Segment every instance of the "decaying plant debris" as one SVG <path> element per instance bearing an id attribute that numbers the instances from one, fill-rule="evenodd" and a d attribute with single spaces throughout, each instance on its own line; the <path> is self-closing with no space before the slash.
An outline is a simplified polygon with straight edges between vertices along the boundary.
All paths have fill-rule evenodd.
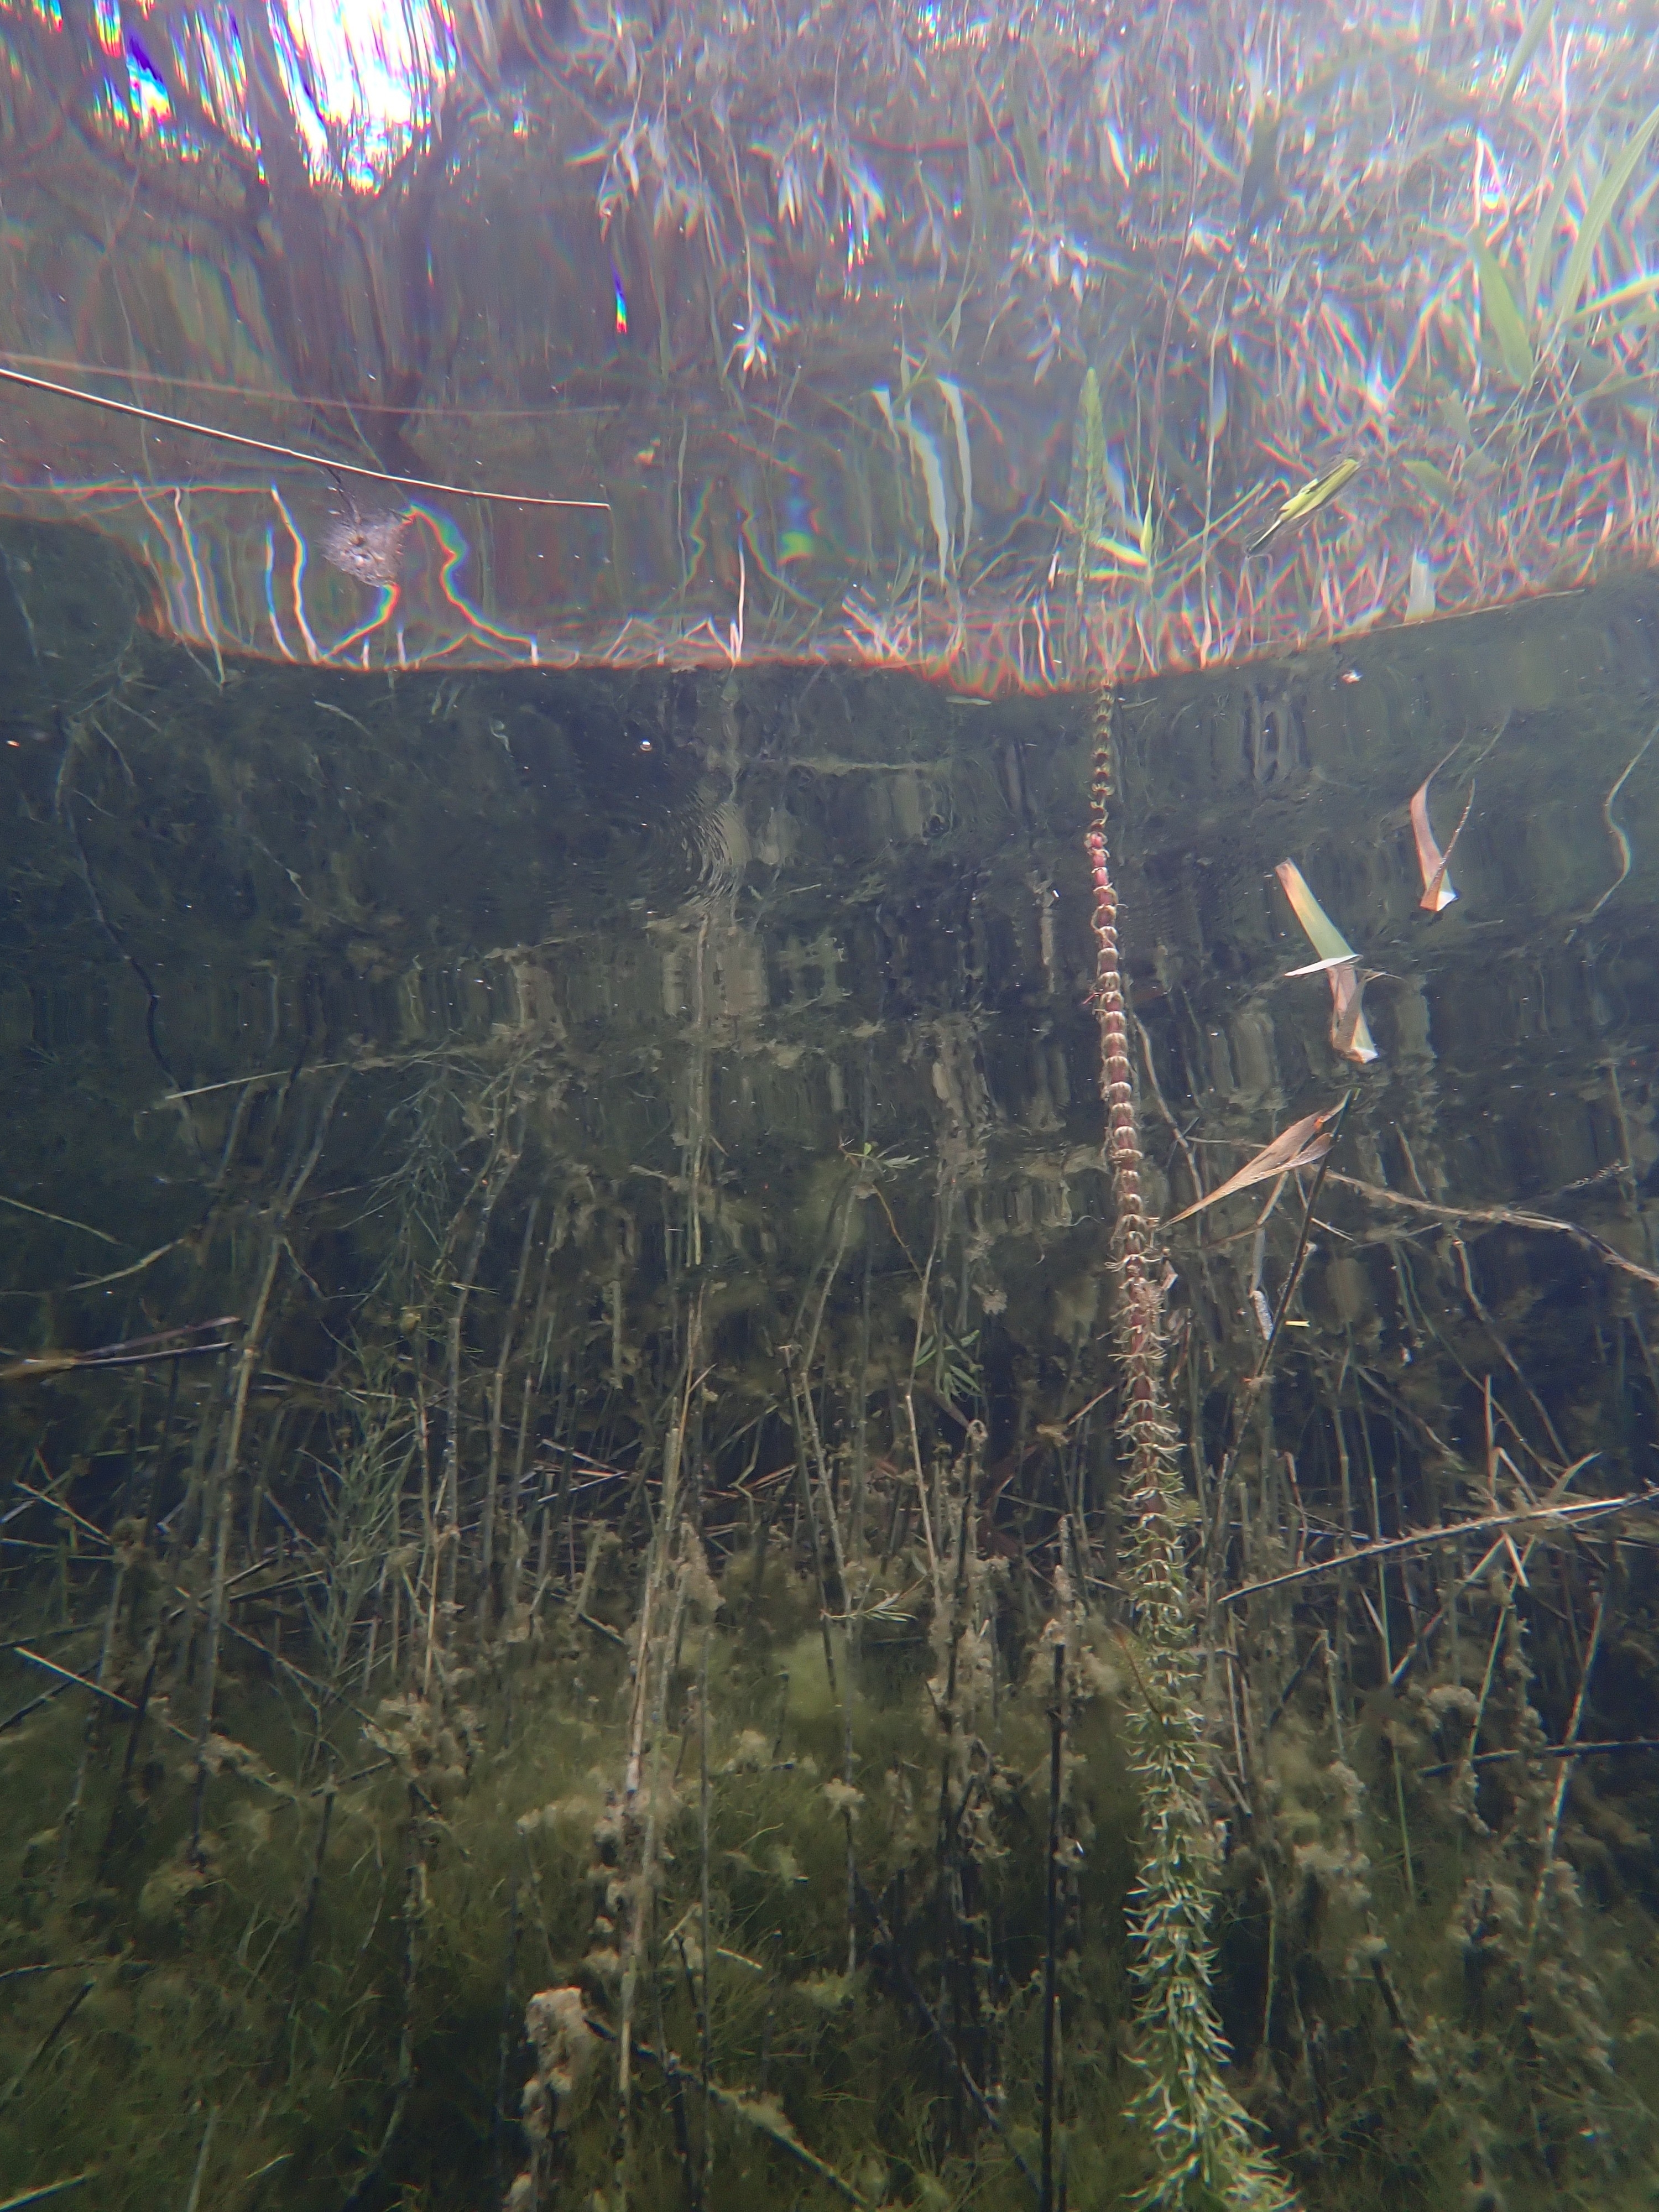
<path id="1" fill-rule="evenodd" d="M 3 1816 L 0 2178 L 108 2206 L 1190 2205 L 1327 2204 L 1644 2204 L 1654 2182 L 1653 1365 L 1650 809 L 1635 775 L 1618 799 L 1631 861 L 1607 908 L 1604 795 L 1647 725 L 1607 683 L 1593 734 L 1559 742 L 1583 672 L 1650 617 L 1632 597 L 1555 611 L 1548 650 L 1473 627 L 1459 670 L 1411 635 L 1344 689 L 1322 661 L 1121 698 L 1109 726 L 1121 968 L 1107 1085 L 1137 1133 L 1169 1426 L 1134 1415 L 1124 1221 L 1103 1161 L 1097 951 L 1085 841 L 1096 732 L 1088 702 L 955 715 L 923 686 L 799 676 L 362 685 L 313 672 L 212 690 L 194 666 L 141 654 L 55 745 L 14 754 L 15 1152 L 6 1180 Z M 1374 1065 L 1341 1060 L 1272 871 L 1293 847 L 1370 964 Z M 1458 842 L 1456 907 L 1425 912 L 1410 801 L 1453 741 L 1472 759 L 1510 708 Z M 1182 1851 L 1203 1905 L 1158 1966 L 1158 1761 L 1185 1791 Z M 1183 2161 L 1170 2088 L 1200 2032 L 1238 2162 Z M 1302 762 L 1261 782 L 1242 686 L 1294 698 Z M 1212 2010 L 1170 2008 L 1198 1968 Z"/>

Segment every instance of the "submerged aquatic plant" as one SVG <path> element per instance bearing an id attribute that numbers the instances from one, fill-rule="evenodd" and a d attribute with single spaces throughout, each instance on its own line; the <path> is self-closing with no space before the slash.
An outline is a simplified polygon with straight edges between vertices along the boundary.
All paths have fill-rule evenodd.
<path id="1" fill-rule="evenodd" d="M 1555 1172 L 1601 1171 L 1568 1218 L 1467 1179 L 1463 1146 L 1504 1093 L 1462 1092 L 1405 1049 L 1352 1094 L 1364 1176 L 1273 1195 L 1337 1138 L 1317 1038 L 1275 980 L 1291 911 L 1275 903 L 1283 813 L 1258 813 L 1256 720 L 1290 695 L 1222 684 L 1134 726 L 1183 794 L 1200 790 L 1222 732 L 1243 806 L 1166 817 L 1166 850 L 1223 865 L 1132 1034 L 1116 940 L 1103 769 L 1092 863 L 1101 939 L 1063 928 L 1077 756 L 1035 744 L 999 780 L 1032 819 L 1008 847 L 995 762 L 936 695 L 674 675 L 623 694 L 549 677 L 547 707 L 417 678 L 386 700 L 300 671 L 202 706 L 198 671 L 131 702 L 149 752 L 79 745 L 87 856 L 106 913 L 147 916 L 170 972 L 200 928 L 176 856 L 155 878 L 157 825 L 216 823 L 263 914 L 234 925 L 285 978 L 316 973 L 356 1020 L 362 971 L 394 979 L 367 1036 L 197 1038 L 180 1078 L 197 1194 L 160 1115 L 106 1153 L 78 1141 L 29 1195 L 0 1274 L 9 1297 L 58 1283 L 7 1323 L 0 2197 L 100 2165 L 107 2212 L 153 2204 L 1167 2212 L 1284 2204 L 1240 2101 L 1270 2112 L 1308 2206 L 1649 2206 L 1652 1555 L 1642 1469 L 1654 1419 L 1638 1169 L 1654 1108 L 1622 1024 L 1605 1108 Z M 1552 887 L 1576 915 L 1603 888 L 1606 823 L 1629 824 L 1638 928 L 1644 762 L 1614 787 L 1646 728 L 1609 713 Z M 567 808 L 592 861 L 561 860 L 559 909 L 490 904 L 491 931 L 514 941 L 449 971 L 442 878 L 471 871 L 507 897 Z M 562 732 L 591 714 L 595 776 L 620 787 L 630 730 L 678 781 L 665 912 L 625 791 L 627 840 Z M 294 822 L 290 747 L 308 732 L 384 835 Z M 1102 1165 L 1090 1073 L 1103 1045 L 1124 1298 L 1104 1343 Z M 1489 959 L 1437 936 L 1442 1032 L 1490 999 Z M 53 913 L 64 881 L 47 776 L 21 910 Z M 55 1061 L 19 1117 L 21 1163 L 36 1130 L 92 1129 Z M 1304 696 L 1310 763 L 1348 758 L 1352 693 Z M 1323 799 L 1304 855 L 1370 834 L 1374 786 Z M 1279 1056 L 1233 1080 L 1187 1062 L 1174 1007 L 1243 1069 L 1245 1047 Z M 1500 746 L 1481 798 L 1509 822 L 1536 789 Z M 1401 738 L 1398 799 L 1446 751 L 1456 725 Z M 945 899 L 988 849 L 1002 854 L 967 938 Z M 1141 1196 L 1165 1110 L 1179 1200 Z M 1340 918 L 1360 945 L 1384 918 L 1350 878 Z M 1408 836 L 1390 843 L 1390 907 L 1419 894 Z M 1175 1223 L 1190 1297 L 1167 1314 L 1161 1279 Z M 1490 901 L 1484 853 L 1458 860 L 1466 913 Z M 1137 811 L 1134 861 L 1157 884 L 1156 813 Z M 944 859 L 927 859 L 924 812 L 939 799 Z"/>
<path id="2" fill-rule="evenodd" d="M 1125 1579 L 1134 1626 L 1139 1698 L 1132 1708 L 1132 1737 L 1142 1798 L 1143 1831 L 1138 1884 L 1131 1905 L 1146 2081 L 1137 2108 L 1152 2134 L 1159 2169 L 1144 2202 L 1175 2212 L 1224 2205 L 1240 2212 L 1274 2212 L 1292 2201 L 1252 2140 L 1250 2122 L 1223 2078 L 1229 2053 L 1210 1994 L 1212 1957 L 1208 1931 L 1214 1887 L 1215 1844 L 1205 1796 L 1208 1759 L 1183 1534 L 1188 1517 L 1164 1387 L 1164 1301 L 1145 1195 L 1117 935 L 1117 900 L 1109 870 L 1106 822 L 1111 792 L 1112 695 L 1100 696 L 1088 851 L 1097 948 L 1096 998 L 1119 1279 L 1114 1324 L 1120 1364 L 1118 1430 L 1126 1479 Z"/>

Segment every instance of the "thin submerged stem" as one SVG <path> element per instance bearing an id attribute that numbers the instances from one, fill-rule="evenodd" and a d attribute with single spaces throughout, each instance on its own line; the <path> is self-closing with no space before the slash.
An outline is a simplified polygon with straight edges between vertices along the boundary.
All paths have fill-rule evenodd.
<path id="1" fill-rule="evenodd" d="M 1049 1711 L 1050 1735 L 1049 1800 L 1045 1894 L 1045 1940 L 1042 2028 L 1041 2212 L 1052 2212 L 1054 2203 L 1053 2143 L 1056 2075 L 1059 1929 L 1060 1900 L 1060 1860 L 1065 1737 L 1066 1647 L 1063 1634 L 1054 1643 L 1052 1701 Z"/>

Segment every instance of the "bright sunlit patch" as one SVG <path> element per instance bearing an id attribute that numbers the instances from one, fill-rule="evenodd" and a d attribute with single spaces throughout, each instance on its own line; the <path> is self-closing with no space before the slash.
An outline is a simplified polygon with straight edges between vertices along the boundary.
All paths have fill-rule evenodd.
<path id="1" fill-rule="evenodd" d="M 368 191 L 380 183 L 410 146 L 432 126 L 439 94 L 453 71 L 456 52 L 448 7 L 389 9 L 383 0 L 290 0 L 279 16 L 273 11 L 279 63 L 314 174 Z"/>
<path id="2" fill-rule="evenodd" d="M 234 15 L 227 11 L 215 17 L 190 19 L 173 36 L 190 86 L 225 135 L 251 151 L 255 140 L 248 107 L 247 70 L 243 46 Z"/>

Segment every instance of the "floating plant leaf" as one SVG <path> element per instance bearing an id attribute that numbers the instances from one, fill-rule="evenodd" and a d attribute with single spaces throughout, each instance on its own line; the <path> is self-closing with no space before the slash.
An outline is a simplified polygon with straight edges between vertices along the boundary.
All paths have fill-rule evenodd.
<path id="1" fill-rule="evenodd" d="M 1328 975 L 1333 998 L 1331 1042 L 1339 1054 L 1364 1065 L 1379 1056 L 1364 1019 L 1362 1003 L 1364 980 L 1358 969 L 1358 956 L 1323 909 L 1293 861 L 1279 862 L 1275 872 L 1297 918 Z"/>
<path id="2" fill-rule="evenodd" d="M 970 441 L 961 387 L 953 380 L 941 377 L 936 380 L 947 409 L 954 436 L 961 489 L 962 507 L 960 539 L 957 550 L 958 562 L 964 552 L 972 532 L 974 516 L 973 473 Z"/>
<path id="3" fill-rule="evenodd" d="M 1596 314 L 1643 300 L 1651 301 L 1659 296 L 1659 272 L 1644 271 L 1586 301 L 1574 311 L 1573 320 L 1585 320 Z"/>
<path id="4" fill-rule="evenodd" d="M 1285 1176 L 1304 1166 L 1315 1165 L 1328 1152 L 1333 1139 L 1325 1130 L 1338 1109 L 1333 1109 L 1304 1116 L 1278 1136 L 1242 1169 L 1212 1191 L 1165 1221 L 1164 1227 L 1171 1227 L 1228 1196 L 1265 1180 Z"/>
<path id="5" fill-rule="evenodd" d="M 1103 533 L 1085 535 L 1073 513 L 1053 501 L 1054 510 L 1068 532 L 1078 536 L 1089 551 L 1107 554 L 1115 563 L 1138 572 L 1145 572 L 1150 564 L 1140 548 Z M 1112 568 L 1103 567 L 1083 568 L 1079 554 L 1079 574 L 1094 580 L 1117 572 Z"/>
<path id="6" fill-rule="evenodd" d="M 1367 1064 L 1379 1057 L 1363 1012 L 1364 977 L 1355 968 L 1346 966 L 1331 971 L 1333 1010 L 1330 1036 L 1333 1047 L 1340 1055 L 1359 1064 Z"/>

